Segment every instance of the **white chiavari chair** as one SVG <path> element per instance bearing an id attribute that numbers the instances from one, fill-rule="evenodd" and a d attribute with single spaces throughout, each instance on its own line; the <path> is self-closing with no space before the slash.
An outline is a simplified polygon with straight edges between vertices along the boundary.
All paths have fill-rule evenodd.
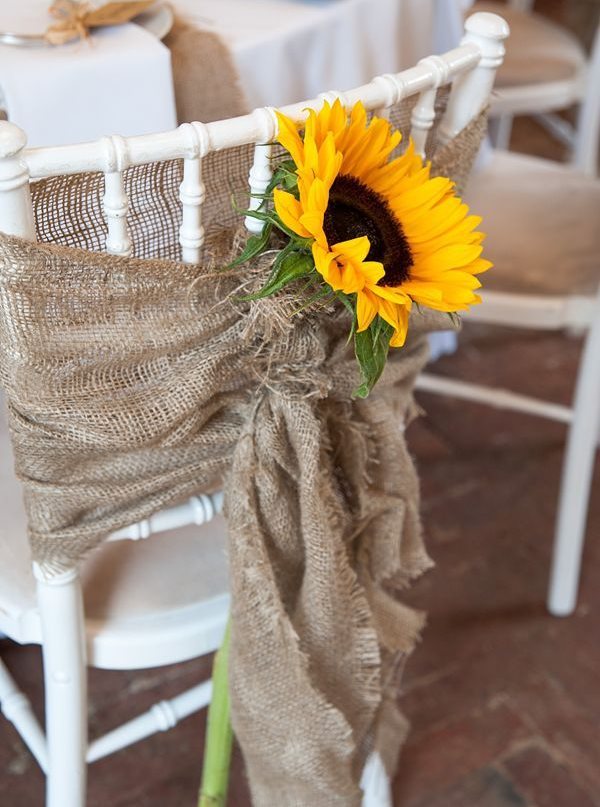
<path id="1" fill-rule="evenodd" d="M 486 253 L 495 265 L 482 295 L 483 303 L 465 316 L 469 320 L 501 326 L 543 330 L 560 330 L 585 334 L 572 407 L 568 407 L 508 391 L 452 379 L 422 375 L 417 383 L 420 388 L 501 408 L 544 417 L 566 424 L 568 429 L 554 538 L 554 549 L 547 606 L 554 616 L 569 616 L 576 608 L 590 492 L 600 429 L 600 235 L 597 224 L 600 211 L 600 181 L 551 161 L 501 151 L 495 152 L 488 164 L 471 178 L 465 199 L 485 218 Z"/>
<path id="2" fill-rule="evenodd" d="M 596 26 L 594 41 L 589 56 L 574 34 L 533 10 L 534 0 L 509 0 L 505 3 L 488 0 L 479 0 L 471 6 L 471 11 L 491 12 L 504 15 L 511 29 L 511 47 L 507 58 L 498 74 L 492 102 L 492 113 L 495 117 L 495 146 L 501 149 L 508 149 L 514 115 L 533 115 L 553 136 L 566 145 L 569 151 L 569 163 L 582 172 L 594 177 L 597 171 L 598 141 L 600 122 L 600 21 Z M 579 107 L 575 127 L 557 113 L 575 105 Z"/>
<path id="3" fill-rule="evenodd" d="M 86 664 L 102 668 L 133 669 L 172 663 L 214 651 L 221 641 L 228 604 L 223 543 L 225 528 L 217 515 L 223 502 L 220 494 L 202 495 L 115 534 L 82 567 L 51 577 L 29 567 L 24 513 L 11 467 L 6 428 L 3 435 L 1 491 L 4 518 L 0 564 L 0 629 L 17 642 L 42 644 L 46 706 L 46 732 L 42 732 L 27 700 L 0 661 L 0 697 L 4 714 L 12 721 L 47 775 L 47 807 L 83 807 L 87 764 L 171 725 L 209 703 L 210 682 L 204 682 L 103 736 L 88 743 L 86 719 Z M 132 243 L 127 224 L 128 201 L 123 173 L 132 166 L 181 159 L 184 165 L 180 196 L 183 212 L 179 238 L 182 261 L 197 262 L 203 244 L 202 207 L 206 195 L 201 165 L 210 153 L 254 143 L 255 155 L 249 179 L 251 192 L 261 193 L 270 180 L 270 145 L 277 135 L 277 120 L 272 108 L 263 108 L 243 117 L 206 124 L 193 122 L 166 133 L 126 138 L 115 136 L 88 143 L 56 147 L 27 149 L 25 134 L 12 123 L 0 122 L 0 231 L 33 240 L 37 239 L 29 187 L 32 179 L 97 171 L 105 176 L 104 213 L 107 230 L 105 249 L 113 255 L 132 255 Z M 361 99 L 368 109 L 382 111 L 410 96 L 418 96 L 412 119 L 412 136 L 421 152 L 433 120 L 436 88 L 452 82 L 451 96 L 439 132 L 443 140 L 452 138 L 487 105 L 497 66 L 501 65 L 508 28 L 501 17 L 481 13 L 467 20 L 464 44 L 444 55 L 425 58 L 415 67 L 398 74 L 382 76 L 357 89 L 342 93 L 325 93 L 321 98 L 285 107 L 285 113 L 300 124 L 305 119 L 307 107 L 319 107 L 323 100 L 339 97 L 347 107 Z M 390 785 L 380 760 L 373 754 L 366 767 L 363 782 L 365 807 L 391 807 Z M 250 217 L 246 225 L 251 232 L 260 229 L 260 222 Z M 165 580 L 162 586 L 141 586 L 148 578 Z M 120 568 L 112 584 L 105 579 L 107 570 Z M 145 539 L 135 545 L 119 539 Z"/>

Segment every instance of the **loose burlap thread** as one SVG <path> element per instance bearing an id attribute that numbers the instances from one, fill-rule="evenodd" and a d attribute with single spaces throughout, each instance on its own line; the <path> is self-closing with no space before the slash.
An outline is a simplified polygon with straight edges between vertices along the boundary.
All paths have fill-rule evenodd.
<path id="1" fill-rule="evenodd" d="M 244 754 L 254 803 L 260 807 L 354 807 L 360 803 L 359 775 L 367 754 L 375 746 L 392 772 L 406 727 L 395 702 L 403 659 L 412 649 L 424 618 L 397 601 L 397 591 L 430 566 L 419 521 L 418 482 L 401 428 L 412 414 L 411 388 L 427 356 L 426 331 L 449 326 L 445 315 L 412 315 L 407 346 L 392 352 L 384 374 L 367 402 L 350 400 L 359 375 L 347 339 L 349 320 L 343 307 L 309 308 L 299 313 L 294 291 L 249 304 L 239 297 L 263 282 L 269 257 L 234 271 L 219 271 L 240 249 L 240 236 L 219 228 L 225 208 L 216 202 L 205 210 L 208 240 L 200 266 L 148 257 L 173 252 L 177 234 L 176 215 L 149 232 L 150 247 L 143 249 L 144 222 L 152 218 L 152 204 L 140 190 L 150 187 L 168 200 L 176 197 L 179 166 L 175 162 L 161 168 L 133 169 L 127 180 L 133 199 L 132 232 L 142 258 L 119 258 L 98 252 L 103 232 L 94 177 L 52 179 L 33 186 L 40 244 L 0 237 L 0 374 L 7 396 L 17 472 L 23 483 L 34 559 L 49 573 L 72 567 L 111 532 L 188 497 L 223 485 L 229 532 L 233 628 L 230 679 L 234 728 Z M 485 127 L 483 116 L 437 153 L 434 170 L 443 174 L 446 161 L 465 176 Z M 238 149 L 226 165 L 219 157 L 207 166 L 207 185 L 217 188 L 246 171 L 248 154 Z M 89 192 L 72 213 L 69 203 L 83 189 Z M 74 247 L 79 236 L 87 249 Z"/>

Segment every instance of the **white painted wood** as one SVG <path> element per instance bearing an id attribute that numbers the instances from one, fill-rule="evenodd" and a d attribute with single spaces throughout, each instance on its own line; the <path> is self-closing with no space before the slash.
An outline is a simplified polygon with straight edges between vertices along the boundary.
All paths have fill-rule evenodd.
<path id="1" fill-rule="evenodd" d="M 87 728 L 87 693 L 83 607 L 78 575 L 75 569 L 50 576 L 38 566 L 34 566 L 43 634 L 42 648 L 44 665 L 46 728 L 48 763 L 46 797 L 46 807 L 85 807 Z"/>
<path id="2" fill-rule="evenodd" d="M 179 128 L 189 137 L 189 153 L 184 160 L 184 174 L 180 189 L 179 197 L 182 204 L 182 223 L 180 228 L 179 241 L 182 248 L 182 260 L 187 263 L 199 263 L 201 249 L 204 242 L 204 229 L 202 225 L 202 207 L 206 194 L 206 189 L 202 179 L 202 158 L 208 153 L 210 141 L 206 126 L 200 123 L 188 123 Z"/>
<path id="3" fill-rule="evenodd" d="M 415 385 L 415 389 L 446 395 L 489 405 L 499 409 L 505 409 L 543 417 L 563 423 L 570 423 L 573 419 L 573 411 L 568 407 L 544 401 L 503 389 L 485 386 L 425 373 L 418 375 Z"/>
<path id="4" fill-rule="evenodd" d="M 502 150 L 509 150 L 513 124 L 513 116 L 510 114 L 505 114 L 498 117 L 491 118 L 489 122 L 489 135 L 495 149 Z"/>
<path id="5" fill-rule="evenodd" d="M 576 331 L 589 328 L 595 315 L 595 298 L 575 295 L 568 297 L 555 295 L 544 296 L 483 290 L 481 294 L 483 304 L 476 306 L 461 314 L 462 319 L 483 323 L 538 330 L 560 330 L 567 329 Z"/>
<path id="6" fill-rule="evenodd" d="M 411 135 L 417 153 L 425 158 L 425 152 L 427 137 L 433 125 L 435 118 L 435 102 L 437 89 L 448 82 L 450 77 L 447 63 L 438 56 L 430 56 L 420 60 L 419 65 L 427 67 L 432 73 L 434 77 L 433 86 L 421 92 L 411 115 Z"/>
<path id="7" fill-rule="evenodd" d="M 595 440 L 600 424 L 600 291 L 598 292 L 595 318 L 587 337 L 579 370 L 575 396 L 573 424 L 569 433 L 563 469 L 548 602 L 548 610 L 556 616 L 566 616 L 572 614 L 576 605 L 588 507 L 588 501 L 597 445 Z"/>
<path id="8" fill-rule="evenodd" d="M 34 222 L 29 187 L 29 174 L 27 165 L 23 157 L 23 151 L 27 141 L 25 133 L 14 124 L 5 121 L 0 123 L 0 219 L 2 231 L 14 235 L 20 236 L 32 240 L 36 239 Z"/>
<path id="9" fill-rule="evenodd" d="M 415 148 L 416 153 L 425 158 L 426 146 L 427 137 L 435 119 L 435 111 L 434 107 L 436 92 L 435 87 L 424 91 L 419 95 L 419 99 L 412 112 L 411 119 L 411 135 Z"/>
<path id="10" fill-rule="evenodd" d="M 363 792 L 362 807 L 393 807 L 390 779 L 386 771 L 382 760 L 380 756 L 377 752 L 372 752 L 369 756 L 365 765 L 361 779 L 361 788 Z"/>
<path id="11" fill-rule="evenodd" d="M 126 257 L 132 254 L 132 245 L 127 226 L 128 199 L 125 190 L 122 172 L 130 165 L 127 142 L 125 138 L 118 136 L 105 137 L 100 141 L 106 154 L 105 191 L 103 198 L 103 208 L 107 222 L 108 230 L 105 247 L 108 253 Z"/>
<path id="12" fill-rule="evenodd" d="M 576 140 L 573 153 L 573 165 L 588 176 L 596 176 L 597 171 L 598 149 L 600 130 L 600 22 L 596 30 L 592 51 L 588 65 L 584 92 L 578 118 Z"/>
<path id="13" fill-rule="evenodd" d="M 118 623 L 109 620 L 98 620 L 88 619 L 86 624 L 87 631 L 88 659 L 90 666 L 101 669 L 143 669 L 186 661 L 215 651 L 220 647 L 226 624 L 230 601 L 229 594 L 223 594 L 208 600 L 204 600 L 189 607 L 175 612 L 156 613 L 150 624 L 142 619 L 132 620 L 128 623 L 123 619 Z"/>
<path id="14" fill-rule="evenodd" d="M 544 113 L 537 113 L 531 116 L 556 139 L 570 149 L 574 149 L 577 137 L 577 133 L 573 125 L 557 114 L 548 112 Z"/>
<path id="15" fill-rule="evenodd" d="M 33 754 L 43 772 L 48 773 L 47 761 L 46 740 L 43 732 L 32 709 L 30 701 L 18 687 L 4 664 L 0 658 L 0 708 L 5 717 L 11 722 Z"/>
<path id="16" fill-rule="evenodd" d="M 568 107 L 579 102 L 585 94 L 586 88 L 585 76 L 581 75 L 575 80 L 556 81 L 532 85 L 516 86 L 495 91 L 490 100 L 491 114 L 495 115 L 506 114 L 531 114 L 539 112 L 547 112 Z"/>
<path id="17" fill-rule="evenodd" d="M 249 210 L 257 211 L 261 208 L 263 201 L 259 196 L 265 193 L 273 174 L 271 166 L 272 145 L 268 144 L 256 144 L 254 152 L 254 158 L 252 166 L 249 173 L 249 185 L 250 189 Z M 245 227 L 250 233 L 257 234 L 261 233 L 264 227 L 264 222 L 252 216 L 246 216 L 244 220 Z"/>
<path id="18" fill-rule="evenodd" d="M 118 172 L 105 173 L 105 192 L 103 198 L 103 206 L 108 226 L 108 230 L 105 247 L 108 253 L 126 257 L 132 255 L 132 244 L 128 233 L 126 219 L 128 207 L 128 199 L 124 187 L 122 174 Z"/>
<path id="19" fill-rule="evenodd" d="M 149 518 L 124 528 L 111 534 L 107 540 L 111 541 L 127 539 L 132 540 L 146 539 L 154 534 L 182 527 L 191 524 L 201 525 L 210 521 L 218 513 L 222 512 L 223 504 L 223 492 L 218 492 L 214 494 L 192 497 L 184 504 L 158 512 Z"/>
<path id="20" fill-rule="evenodd" d="M 197 711 L 205 707 L 210 703 L 212 688 L 212 681 L 206 681 L 169 700 L 164 700 L 155 704 L 146 712 L 122 725 L 91 743 L 88 750 L 87 759 L 88 764 L 93 762 L 152 735 L 159 731 L 166 731 L 174 727 L 182 720 Z"/>
<path id="21" fill-rule="evenodd" d="M 65 175 L 90 171 L 110 172 L 114 170 L 115 160 L 103 139 L 89 143 L 28 149 L 23 151 L 23 158 L 33 178 L 57 175 Z M 350 106 L 361 99 L 368 110 L 377 109 L 434 86 L 439 73 L 427 65 L 420 65 L 395 75 L 388 74 L 343 94 L 345 105 Z M 277 124 L 273 109 L 268 107 L 254 110 L 251 114 L 222 121 L 211 122 L 205 125 L 210 144 L 210 152 L 247 144 L 265 144 L 276 138 Z M 185 125 L 169 132 L 118 139 L 124 143 L 121 158 L 126 157 L 126 166 L 189 157 L 189 137 Z M 481 59 L 481 50 L 475 42 L 470 42 L 439 57 L 447 64 L 449 80 L 475 67 Z M 300 125 L 305 120 L 307 107 L 320 108 L 323 102 L 322 97 L 283 107 L 281 111 Z"/>
<path id="22" fill-rule="evenodd" d="M 482 12 L 474 14 L 467 19 L 465 25 L 466 32 L 462 42 L 463 46 L 475 45 L 481 54 L 478 65 L 473 69 L 460 75 L 453 83 L 445 115 L 440 125 L 440 136 L 442 140 L 449 140 L 460 132 L 488 103 L 497 70 L 502 63 L 505 52 L 504 42 L 509 35 L 509 29 L 507 23 L 497 15 Z"/>

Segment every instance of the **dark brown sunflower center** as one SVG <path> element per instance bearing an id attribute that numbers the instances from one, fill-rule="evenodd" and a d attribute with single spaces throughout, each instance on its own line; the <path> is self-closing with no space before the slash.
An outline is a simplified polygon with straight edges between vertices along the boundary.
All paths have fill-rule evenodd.
<path id="1" fill-rule="evenodd" d="M 339 175 L 335 180 L 330 190 L 329 202 L 324 218 L 324 231 L 330 245 L 340 242 L 364 236 L 369 237 L 370 247 L 367 260 L 382 262 L 386 274 L 377 284 L 383 286 L 396 286 L 408 279 L 412 262 L 412 256 L 410 248 L 401 226 L 385 199 L 354 177 L 347 175 Z"/>

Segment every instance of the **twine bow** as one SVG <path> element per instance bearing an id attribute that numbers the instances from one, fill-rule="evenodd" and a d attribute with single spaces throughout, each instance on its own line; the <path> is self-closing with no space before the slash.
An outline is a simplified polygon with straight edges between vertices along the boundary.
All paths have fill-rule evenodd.
<path id="1" fill-rule="evenodd" d="M 58 20 L 48 28 L 45 34 L 45 38 L 51 45 L 61 45 L 76 39 L 88 39 L 90 29 L 105 26 L 124 24 L 153 5 L 156 0 L 124 0 L 120 2 L 110 2 L 97 8 L 84 0 L 55 0 L 49 9 L 49 13 Z"/>

